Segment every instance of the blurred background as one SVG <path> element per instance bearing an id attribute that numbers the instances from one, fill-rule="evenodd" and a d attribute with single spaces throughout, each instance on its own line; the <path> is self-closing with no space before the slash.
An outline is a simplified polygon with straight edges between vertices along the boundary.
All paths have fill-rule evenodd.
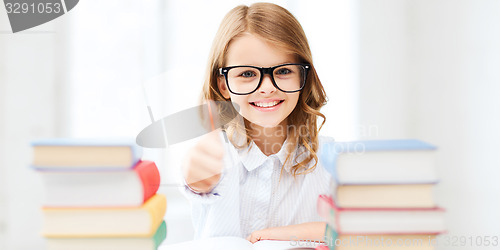
<path id="1" fill-rule="evenodd" d="M 408 138 L 416 138 L 438 145 L 438 170 L 441 180 L 435 193 L 439 204 L 447 209 L 447 225 L 451 236 L 500 236 L 500 162 L 499 158 L 500 126 L 500 0 L 360 0 L 312 1 L 274 1 L 291 11 L 301 23 L 308 37 L 318 73 L 330 101 L 322 111 L 328 117 L 321 134 L 340 140 Z M 57 137 L 134 137 L 151 122 L 146 106 L 150 105 L 156 119 L 196 105 L 200 93 L 208 52 L 220 21 L 229 10 L 239 4 L 249 4 L 255 1 L 204 1 L 120 0 L 108 1 L 84 0 L 64 16 L 34 28 L 13 34 L 5 10 L 0 6 L 0 249 L 42 249 L 40 204 L 43 194 L 41 180 L 29 167 L 31 160 L 30 142 L 38 138 Z M 177 150 L 182 150 L 182 144 L 166 150 L 146 150 L 145 157 L 156 160 L 163 176 L 160 192 L 167 194 L 167 244 L 190 240 L 193 234 L 188 203 L 177 191 L 180 176 Z M 443 245 L 440 249 L 471 249 Z"/>

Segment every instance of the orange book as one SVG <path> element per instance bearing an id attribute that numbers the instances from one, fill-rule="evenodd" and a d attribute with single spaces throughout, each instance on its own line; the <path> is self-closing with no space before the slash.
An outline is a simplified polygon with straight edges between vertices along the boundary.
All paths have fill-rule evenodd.
<path id="1" fill-rule="evenodd" d="M 315 250 L 374 250 L 378 249 L 389 250 L 398 250 L 402 249 L 407 250 L 431 250 L 435 249 L 437 244 L 436 240 L 436 234 L 385 234 L 373 235 L 351 234 L 338 234 L 333 228 L 333 227 L 327 224 L 325 232 L 324 243 Z"/>

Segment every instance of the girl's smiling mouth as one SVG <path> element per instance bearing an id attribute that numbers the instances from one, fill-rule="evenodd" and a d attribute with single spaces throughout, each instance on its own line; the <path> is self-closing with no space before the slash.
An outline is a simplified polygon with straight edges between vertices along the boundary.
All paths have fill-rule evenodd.
<path id="1" fill-rule="evenodd" d="M 273 111 L 278 109 L 284 101 L 285 100 L 261 100 L 263 101 L 251 102 L 250 101 L 251 106 L 252 106 L 258 110 L 261 111 Z"/>

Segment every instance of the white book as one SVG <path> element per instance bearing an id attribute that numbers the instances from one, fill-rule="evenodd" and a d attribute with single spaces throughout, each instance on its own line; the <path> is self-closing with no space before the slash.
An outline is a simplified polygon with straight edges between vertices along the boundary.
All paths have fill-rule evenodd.
<path id="1" fill-rule="evenodd" d="M 335 179 L 338 185 L 357 184 L 403 184 L 436 183 L 438 179 L 435 168 L 436 154 L 436 147 L 427 143 L 417 140 L 375 140 L 371 141 L 335 142 L 323 144 L 320 156 L 323 165 L 332 175 Z"/>
<path id="2" fill-rule="evenodd" d="M 140 206 L 148 199 L 155 194 L 159 187 L 160 181 L 160 177 L 159 172 L 154 162 L 148 161 L 140 161 L 133 169 L 118 171 L 105 170 L 101 171 L 39 171 L 42 180 L 46 191 L 43 201 L 44 207 L 118 207 L 136 207 Z"/>

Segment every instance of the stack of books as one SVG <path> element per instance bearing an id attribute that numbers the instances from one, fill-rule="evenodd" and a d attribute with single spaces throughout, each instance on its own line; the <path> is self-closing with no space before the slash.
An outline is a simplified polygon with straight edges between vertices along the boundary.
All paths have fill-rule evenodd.
<path id="1" fill-rule="evenodd" d="M 129 250 L 145 249 L 152 250 L 156 249 L 166 237 L 166 225 L 163 220 L 166 210 L 166 196 L 157 193 L 160 182 L 159 172 L 154 162 L 141 160 L 142 150 L 132 141 L 104 141 L 73 139 L 50 139 L 37 141 L 32 143 L 34 156 L 32 167 L 40 173 L 46 193 L 42 207 L 43 224 L 42 233 L 47 240 L 47 249 L 53 250 L 92 249 L 112 249 Z"/>
<path id="2" fill-rule="evenodd" d="M 445 231 L 444 214 L 445 210 L 437 206 L 433 194 L 433 188 L 438 181 L 435 168 L 436 147 L 427 143 L 417 140 L 385 140 L 381 141 L 334 142 L 324 145 L 320 156 L 323 165 L 333 176 L 332 193 L 318 196 L 318 214 L 327 220 L 327 228 L 325 234 L 325 243 L 331 249 L 434 249 L 436 241 L 435 237 Z"/>

